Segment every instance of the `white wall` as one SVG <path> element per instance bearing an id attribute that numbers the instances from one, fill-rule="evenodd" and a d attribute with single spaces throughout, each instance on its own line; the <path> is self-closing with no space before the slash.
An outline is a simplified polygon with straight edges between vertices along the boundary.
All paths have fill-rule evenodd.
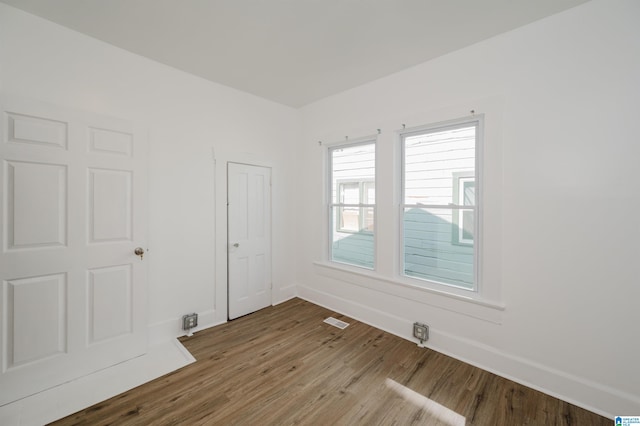
<path id="1" fill-rule="evenodd" d="M 0 3 L 0 83 L 3 92 L 24 96 L 55 104 L 131 120 L 146 127 L 149 133 L 149 204 L 149 252 L 143 259 L 149 263 L 149 313 L 153 339 L 180 334 L 180 316 L 191 311 L 201 313 L 200 326 L 226 321 L 226 160 L 252 162 L 273 167 L 273 266 L 274 300 L 279 301 L 295 295 L 294 274 L 290 268 L 288 255 L 294 236 L 288 232 L 293 219 L 287 207 L 292 193 L 291 165 L 287 149 L 299 135 L 299 112 L 295 110 L 184 73 L 111 46 Z M 212 147 L 217 157 L 214 169 Z"/>
<path id="2" fill-rule="evenodd" d="M 304 137 L 299 146 L 299 193 L 307 196 L 298 203 L 298 233 L 306 237 L 299 240 L 298 293 L 303 297 L 361 319 L 409 339 L 412 322 L 419 321 L 431 324 L 431 347 L 607 415 L 640 412 L 638 305 L 640 298 L 638 264 L 640 193 L 636 185 L 640 146 L 637 129 L 640 92 L 640 2 L 633 0 L 594 0 L 590 3 L 302 108 Z M 466 116 L 472 109 L 485 115 L 485 131 L 483 281 L 490 291 L 485 306 L 395 284 L 398 268 L 397 205 L 397 129 Z M 318 141 L 331 142 L 374 134 L 379 127 L 377 197 L 378 271 L 368 276 L 326 266 L 326 227 L 314 226 L 327 218 L 323 200 L 325 164 Z"/>

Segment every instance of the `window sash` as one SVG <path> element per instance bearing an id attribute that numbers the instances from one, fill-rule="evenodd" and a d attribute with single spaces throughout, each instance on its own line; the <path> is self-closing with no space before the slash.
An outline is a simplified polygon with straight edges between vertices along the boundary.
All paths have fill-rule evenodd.
<path id="1" fill-rule="evenodd" d="M 329 261 L 347 264 L 368 269 L 374 269 L 375 259 L 375 199 L 376 139 L 366 139 L 358 142 L 334 146 L 328 148 L 328 196 L 329 242 Z M 334 157 L 334 151 L 339 150 L 345 150 L 359 146 L 368 147 L 371 151 L 363 153 L 363 158 Z M 345 217 L 341 214 L 346 209 L 354 209 L 354 214 L 350 226 L 346 226 Z M 334 168 L 336 159 L 341 171 L 337 177 Z M 351 197 L 347 197 L 345 202 L 345 190 L 352 190 Z M 353 169 L 348 168 L 351 160 L 355 163 Z M 370 192 L 373 188 L 373 200 L 369 199 Z M 354 196 L 357 190 L 357 202 Z"/>
<path id="2" fill-rule="evenodd" d="M 450 288 L 459 288 L 464 291 L 479 291 L 479 231 L 480 177 L 481 134 L 482 125 L 481 117 L 469 119 L 457 120 L 443 124 L 412 129 L 399 133 L 401 146 L 401 184 L 399 212 L 400 225 L 400 274 L 406 277 L 419 280 L 426 283 L 432 283 Z M 474 149 L 473 164 L 473 172 L 464 172 L 465 176 L 460 177 L 474 182 L 474 205 L 464 205 L 464 192 L 452 198 L 450 203 L 407 203 L 407 139 L 411 137 L 420 136 L 427 138 L 432 134 L 471 127 L 475 129 L 473 145 Z M 460 248 L 473 251 L 472 281 L 471 286 L 464 284 L 462 285 L 433 278 L 427 278 L 410 274 L 406 268 L 408 252 L 408 236 L 405 228 L 406 224 L 406 214 L 409 209 L 429 209 L 437 211 L 450 211 L 452 219 L 457 216 L 456 220 L 451 220 L 450 226 L 458 226 L 459 234 L 455 237 L 459 240 L 464 231 L 459 227 L 464 225 L 463 212 L 471 210 L 473 218 L 473 240 L 463 239 L 456 243 Z M 424 198 L 434 196 L 425 191 Z M 422 244 L 430 244 L 425 239 Z M 436 264 L 440 261 L 436 255 Z M 443 176 L 443 181 L 447 178 Z"/>

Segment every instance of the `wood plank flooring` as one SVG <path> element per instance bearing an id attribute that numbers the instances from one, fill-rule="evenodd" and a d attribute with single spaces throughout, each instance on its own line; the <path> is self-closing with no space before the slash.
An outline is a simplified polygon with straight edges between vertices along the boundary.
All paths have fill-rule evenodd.
<path id="1" fill-rule="evenodd" d="M 58 421 L 53 425 L 410 425 L 608 425 L 613 421 L 428 349 L 420 349 L 413 343 L 300 299 L 294 299 L 284 303 L 198 333 L 181 341 L 198 361 L 193 364 Z M 322 322 L 329 315 L 350 323 L 344 331 Z"/>

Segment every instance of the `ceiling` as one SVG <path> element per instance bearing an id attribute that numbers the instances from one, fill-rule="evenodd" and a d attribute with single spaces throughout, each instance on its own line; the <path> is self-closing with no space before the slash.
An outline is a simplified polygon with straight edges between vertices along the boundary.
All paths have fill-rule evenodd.
<path id="1" fill-rule="evenodd" d="M 293 107 L 298 107 L 396 72 L 575 6 L 589 0 L 54 0 L 0 0 L 5 3 L 119 47 L 192 74 Z"/>

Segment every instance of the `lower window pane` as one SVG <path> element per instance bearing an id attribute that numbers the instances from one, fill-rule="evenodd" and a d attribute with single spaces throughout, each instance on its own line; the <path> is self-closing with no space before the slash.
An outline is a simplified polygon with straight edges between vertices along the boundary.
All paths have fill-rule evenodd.
<path id="1" fill-rule="evenodd" d="M 473 240 L 469 238 L 469 243 L 463 245 L 454 243 L 459 239 L 454 234 L 458 226 L 454 217 L 459 211 L 450 209 L 405 208 L 403 217 L 404 239 L 403 243 L 404 263 L 404 274 L 410 277 L 428 280 L 469 289 L 474 289 L 474 257 Z"/>
<path id="2" fill-rule="evenodd" d="M 340 211 L 338 220 L 340 224 L 339 231 L 352 232 L 358 232 L 360 225 L 360 212 L 358 207 L 340 207 Z"/>
<path id="3" fill-rule="evenodd" d="M 351 211 L 352 208 L 332 207 L 332 227 L 331 234 L 332 238 L 331 253 L 331 260 L 343 263 L 350 264 L 371 269 L 374 267 L 374 235 L 373 231 L 374 223 L 374 207 L 364 207 L 356 208 Z M 345 222 L 348 222 L 351 226 L 345 227 Z M 354 213 L 347 215 L 347 212 Z"/>

